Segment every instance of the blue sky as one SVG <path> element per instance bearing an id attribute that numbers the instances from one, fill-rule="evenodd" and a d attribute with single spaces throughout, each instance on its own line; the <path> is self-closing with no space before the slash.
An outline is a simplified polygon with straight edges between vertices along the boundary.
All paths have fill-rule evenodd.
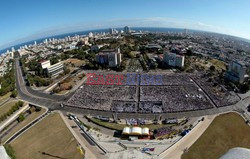
<path id="1" fill-rule="evenodd" d="M 115 27 L 122 27 L 126 25 L 133 27 L 163 27 L 186 28 L 203 30 L 229 34 L 250 39 L 250 0 L 1 0 L 0 5 L 0 50 L 13 45 L 42 37 L 69 32 L 93 29 Z"/>

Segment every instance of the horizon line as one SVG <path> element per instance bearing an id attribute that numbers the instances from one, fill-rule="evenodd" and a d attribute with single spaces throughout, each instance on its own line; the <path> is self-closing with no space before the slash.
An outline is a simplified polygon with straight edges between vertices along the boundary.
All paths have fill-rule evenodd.
<path id="1" fill-rule="evenodd" d="M 7 50 L 17 46 L 20 45 L 27 43 L 33 42 L 39 40 L 50 38 L 52 38 L 56 36 L 61 36 L 61 35 L 77 33 L 84 32 L 88 32 L 101 30 L 105 30 L 111 28 L 117 29 L 121 29 L 124 27 L 102 27 L 104 28 L 88 29 L 76 31 L 70 31 L 59 33 L 53 35 L 53 34 L 45 36 L 42 36 L 28 40 L 21 42 L 17 43 L 17 44 L 6 46 L 8 47 L 0 48 L 0 54 L 5 53 L 6 53 Z M 182 30 L 186 29 L 192 31 L 196 31 L 200 32 L 211 33 L 216 34 L 223 35 L 231 37 L 238 38 L 246 42 L 250 43 L 250 39 L 234 35 L 227 34 L 213 31 L 209 31 L 196 29 L 191 29 L 183 27 L 165 27 L 149 26 L 145 26 L 139 27 L 141 26 L 137 26 L 135 27 L 129 27 L 132 28 L 157 28 L 174 29 L 180 29 L 178 30 L 184 29 Z M 20 39 L 24 39 L 27 38 L 33 35 L 30 35 L 28 36 Z M 5 49 L 5 52 L 1 52 L 4 51 Z M 17 38 L 16 40 L 18 40 Z"/>

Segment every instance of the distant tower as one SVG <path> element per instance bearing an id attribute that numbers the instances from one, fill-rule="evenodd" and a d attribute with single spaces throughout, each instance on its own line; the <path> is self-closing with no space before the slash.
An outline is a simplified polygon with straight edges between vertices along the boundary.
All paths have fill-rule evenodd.
<path id="1" fill-rule="evenodd" d="M 109 28 L 109 33 L 111 34 L 115 34 L 115 29 L 113 28 Z"/>
<path id="2" fill-rule="evenodd" d="M 37 45 L 37 43 L 38 42 L 34 41 L 34 45 Z"/>
<path id="3" fill-rule="evenodd" d="M 91 38 L 93 37 L 93 33 L 91 32 L 90 31 L 88 35 L 90 39 Z"/>
<path id="4" fill-rule="evenodd" d="M 184 29 L 184 35 L 187 35 L 188 31 L 187 29 Z"/>
<path id="5" fill-rule="evenodd" d="M 15 52 L 15 48 L 13 46 L 12 48 L 12 52 Z"/>
<path id="6" fill-rule="evenodd" d="M 125 34 L 126 33 L 130 33 L 131 31 L 129 26 L 125 26 L 124 29 Z"/>

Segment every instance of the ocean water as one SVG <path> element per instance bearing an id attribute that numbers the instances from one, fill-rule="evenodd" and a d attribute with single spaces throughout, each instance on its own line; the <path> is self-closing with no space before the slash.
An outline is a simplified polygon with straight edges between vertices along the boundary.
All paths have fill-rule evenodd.
<path id="1" fill-rule="evenodd" d="M 15 49 L 19 49 L 21 45 L 22 46 L 32 44 L 34 44 L 34 40 L 35 42 L 36 40 L 37 44 L 42 43 L 45 39 L 54 38 L 58 39 L 63 38 L 67 36 L 82 35 L 88 35 L 89 32 L 98 33 L 104 32 L 108 32 L 108 29 L 99 29 L 97 30 L 90 30 L 77 32 L 73 32 L 64 34 L 56 35 L 32 40 L 33 41 L 24 42 L 20 44 L 6 48 L 2 50 L 0 50 L 0 53 L 4 53 L 8 50 L 12 51 L 11 50 L 11 48 L 14 47 Z M 134 27 L 136 28 L 131 27 L 132 30 L 139 31 L 159 32 L 183 32 L 184 30 L 185 29 L 170 28 L 166 28 L 148 27 Z M 115 28 L 119 31 L 123 29 L 124 28 Z M 188 30 L 189 32 L 195 30 Z"/>

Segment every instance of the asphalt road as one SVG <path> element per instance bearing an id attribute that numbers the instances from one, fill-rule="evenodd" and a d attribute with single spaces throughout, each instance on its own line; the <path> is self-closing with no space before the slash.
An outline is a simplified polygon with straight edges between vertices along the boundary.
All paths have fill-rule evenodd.
<path id="1" fill-rule="evenodd" d="M 233 110 L 241 112 L 245 110 L 245 106 L 240 100 L 237 104 L 229 106 L 209 109 L 184 112 L 170 113 L 154 114 L 150 114 L 128 113 L 118 113 L 106 111 L 98 110 L 92 110 L 80 108 L 64 106 L 64 108 L 60 107 L 60 104 L 68 100 L 73 94 L 73 92 L 69 94 L 65 95 L 52 95 L 44 93 L 38 90 L 34 90 L 27 86 L 26 86 L 22 73 L 19 61 L 19 57 L 15 59 L 16 77 L 16 83 L 18 94 L 18 96 L 22 99 L 31 103 L 32 104 L 40 106 L 44 106 L 46 107 L 50 110 L 59 110 L 63 112 L 69 112 L 77 114 L 90 115 L 99 115 L 108 117 L 123 118 L 140 118 L 149 119 L 170 118 L 174 117 L 178 118 L 187 117 L 196 117 L 200 116 L 216 114 Z"/>

